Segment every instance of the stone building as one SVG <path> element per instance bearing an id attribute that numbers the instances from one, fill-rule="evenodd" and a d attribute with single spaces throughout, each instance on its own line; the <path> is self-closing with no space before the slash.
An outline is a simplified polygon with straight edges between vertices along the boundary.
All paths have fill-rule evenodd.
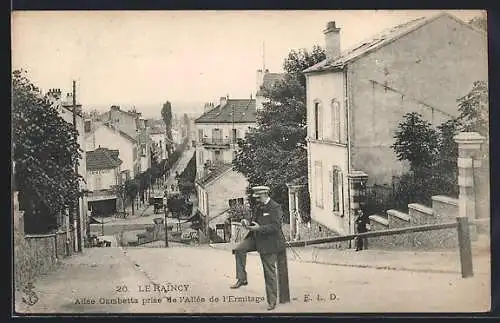
<path id="1" fill-rule="evenodd" d="M 311 199 L 311 212 L 313 220 L 340 234 L 352 233 L 354 225 L 349 202 L 350 189 L 348 175 L 356 171 L 364 171 L 368 176 L 368 184 L 390 184 L 392 177 L 406 172 L 408 165 L 398 161 L 391 147 L 394 141 L 394 131 L 404 115 L 410 112 L 418 112 L 435 126 L 457 115 L 457 99 L 468 93 L 474 81 L 487 80 L 488 70 L 486 33 L 447 13 L 441 13 L 434 16 L 420 18 L 391 28 L 343 52 L 340 51 L 340 30 L 333 21 L 328 23 L 325 33 L 327 59 L 305 70 L 307 94 L 307 103 L 309 188 Z"/>

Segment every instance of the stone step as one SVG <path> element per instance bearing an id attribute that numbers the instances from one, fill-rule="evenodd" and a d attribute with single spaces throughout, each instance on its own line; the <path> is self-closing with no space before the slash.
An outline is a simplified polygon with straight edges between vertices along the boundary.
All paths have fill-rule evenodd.
<path id="1" fill-rule="evenodd" d="M 409 213 L 408 213 L 410 217 L 410 221 L 412 225 L 416 225 L 431 224 L 436 222 L 436 216 L 435 218 L 433 209 L 421 204 L 415 203 L 411 203 L 413 204 L 408 204 Z"/>
<path id="2" fill-rule="evenodd" d="M 389 228 L 397 228 L 406 227 L 410 225 L 410 218 L 409 214 L 392 209 L 386 212 L 388 216 L 388 224 Z"/>
<path id="3" fill-rule="evenodd" d="M 459 200 L 455 198 L 450 197 L 441 195 L 432 196 L 432 208 L 436 217 L 449 219 L 454 218 L 459 215 Z"/>

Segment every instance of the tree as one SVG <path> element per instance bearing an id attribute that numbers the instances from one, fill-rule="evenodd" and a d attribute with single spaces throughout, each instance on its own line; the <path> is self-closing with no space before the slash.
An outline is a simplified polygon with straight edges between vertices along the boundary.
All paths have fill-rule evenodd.
<path id="1" fill-rule="evenodd" d="M 398 126 L 395 135 L 396 140 L 392 147 L 396 153 L 398 160 L 405 160 L 409 162 L 411 171 L 418 177 L 426 170 L 430 169 L 434 166 L 438 156 L 439 140 L 439 135 L 436 130 L 432 128 L 432 125 L 428 122 L 418 113 L 413 112 L 405 115 L 402 122 Z"/>
<path id="2" fill-rule="evenodd" d="M 472 131 L 477 132 L 484 136 L 488 137 L 488 109 L 489 105 L 488 98 L 488 86 L 486 81 L 475 81 L 470 92 L 457 100 L 459 106 L 458 109 L 460 114 L 459 119 L 462 127 L 462 131 Z"/>
<path id="3" fill-rule="evenodd" d="M 171 156 L 171 155 L 173 151 L 173 147 L 172 126 L 172 111 L 171 104 L 168 100 L 162 107 L 161 113 L 166 129 L 166 147 L 169 160 Z"/>
<path id="4" fill-rule="evenodd" d="M 80 197 L 79 186 L 80 177 L 75 170 L 81 157 L 81 150 L 77 141 L 78 135 L 72 124 L 67 122 L 59 115 L 58 111 L 33 83 L 29 79 L 25 70 L 15 70 L 13 74 L 12 110 L 13 132 L 13 159 L 15 163 L 15 171 L 14 175 L 15 187 L 19 191 L 20 205 L 25 211 L 26 217 L 38 217 L 37 224 L 26 231 L 46 231 L 55 227 L 43 226 L 49 222 L 55 223 L 56 215 L 68 208 L 75 208 Z M 30 221 L 25 221 L 28 228 Z M 39 221 L 42 217 L 44 221 Z"/>
<path id="5" fill-rule="evenodd" d="M 307 183 L 306 116 L 306 99 L 305 78 L 301 71 L 325 59 L 324 51 L 319 46 L 314 46 L 311 53 L 304 49 L 291 51 L 284 62 L 285 75 L 283 80 L 279 81 L 271 88 L 261 88 L 268 101 L 263 103 L 263 109 L 257 112 L 257 127 L 248 132 L 245 139 L 238 142 L 239 150 L 233 162 L 234 168 L 247 177 L 250 186 L 259 185 L 267 185 L 271 187 L 273 197 L 281 204 L 286 212 L 288 208 L 288 196 L 286 184 L 292 181 L 297 181 L 303 184 Z"/>
<path id="6" fill-rule="evenodd" d="M 126 196 L 131 204 L 132 208 L 132 215 L 134 215 L 134 202 L 139 190 L 139 185 L 136 179 L 129 179 L 124 183 L 124 187 Z"/>
<path id="7" fill-rule="evenodd" d="M 184 112 L 183 118 L 183 122 L 186 130 L 185 137 L 189 139 L 189 138 L 191 131 L 191 126 L 189 117 L 186 112 L 185 114 Z"/>

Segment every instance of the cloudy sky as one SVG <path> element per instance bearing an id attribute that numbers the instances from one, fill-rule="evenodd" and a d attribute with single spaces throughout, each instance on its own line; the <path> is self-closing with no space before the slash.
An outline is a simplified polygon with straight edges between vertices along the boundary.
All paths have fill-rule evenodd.
<path id="1" fill-rule="evenodd" d="M 272 72 L 281 72 L 283 60 L 291 49 L 310 48 L 315 44 L 324 45 L 323 30 L 328 21 L 334 20 L 341 29 L 341 50 L 346 49 L 379 31 L 417 17 L 435 14 L 437 11 L 377 11 L 158 11 L 28 12 L 14 12 L 12 20 L 12 50 L 13 68 L 23 68 L 28 70 L 31 79 L 44 90 L 51 88 L 60 88 L 64 91 L 70 90 L 73 78 L 78 81 L 78 98 L 85 107 L 107 107 L 112 104 L 134 105 L 138 108 L 160 105 L 166 100 L 183 105 L 193 102 L 217 101 L 220 96 L 228 94 L 232 98 L 248 98 L 256 89 L 256 70 L 263 67 L 263 42 L 265 50 L 265 66 Z M 448 11 L 466 21 L 480 14 L 480 11 Z"/>

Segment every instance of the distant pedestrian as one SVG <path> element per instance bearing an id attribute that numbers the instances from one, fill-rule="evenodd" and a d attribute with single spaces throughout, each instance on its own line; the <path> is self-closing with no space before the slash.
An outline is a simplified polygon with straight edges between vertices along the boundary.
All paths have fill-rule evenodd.
<path id="1" fill-rule="evenodd" d="M 364 218 L 363 213 L 361 210 L 357 210 L 357 216 L 355 222 L 356 233 L 364 233 L 368 231 L 365 216 Z M 367 238 L 363 237 L 356 237 L 355 242 L 356 247 L 355 251 L 360 251 L 367 248 Z"/>

